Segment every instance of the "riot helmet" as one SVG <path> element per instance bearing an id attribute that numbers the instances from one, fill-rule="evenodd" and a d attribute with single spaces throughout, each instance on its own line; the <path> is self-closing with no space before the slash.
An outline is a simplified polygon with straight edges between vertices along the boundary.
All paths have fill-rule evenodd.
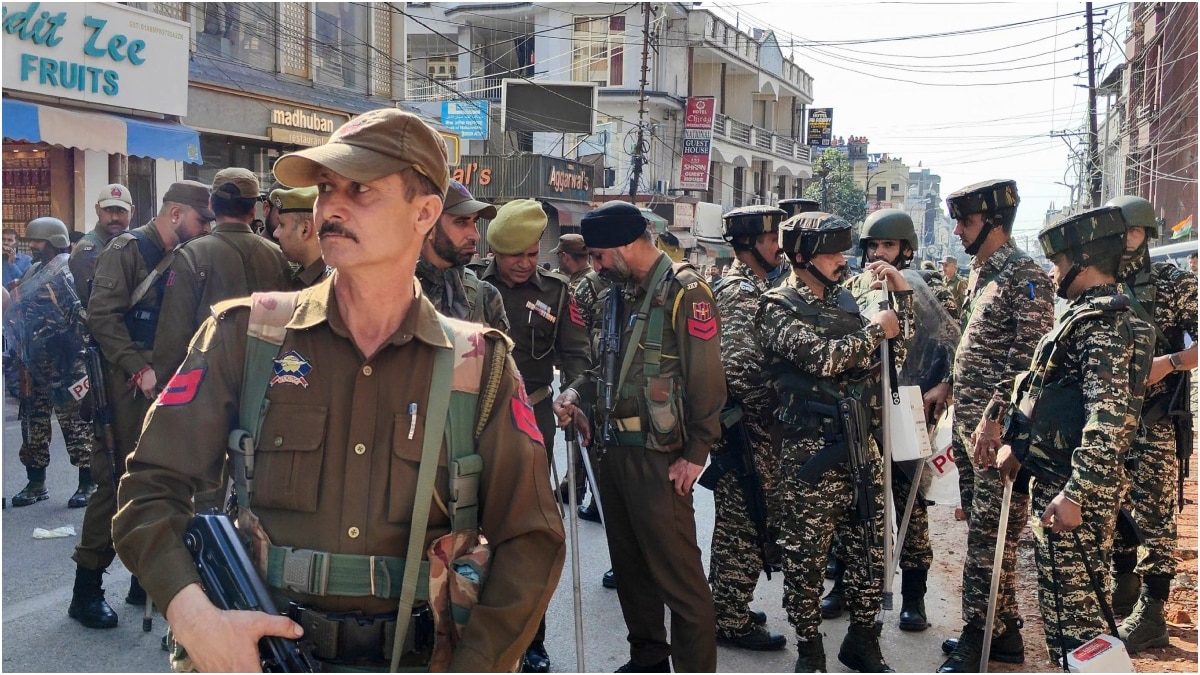
<path id="1" fill-rule="evenodd" d="M 789 218 L 802 213 L 821 211 L 821 205 L 817 200 L 794 198 L 792 199 L 785 199 L 778 202 L 777 206 L 786 212 L 786 217 Z"/>
<path id="2" fill-rule="evenodd" d="M 1117 207 L 1121 209 L 1124 220 L 1129 227 L 1143 227 L 1146 231 L 1147 239 L 1157 237 L 1159 232 L 1159 224 L 1155 214 L 1153 205 L 1147 200 L 1138 196 L 1122 195 L 1113 198 L 1106 202 L 1105 207 Z"/>
<path id="3" fill-rule="evenodd" d="M 840 280 L 830 280 L 809 265 L 814 255 L 844 252 L 853 247 L 853 227 L 841 217 L 823 212 L 817 211 L 799 214 L 780 224 L 779 241 L 781 246 L 797 268 L 806 269 L 822 283 L 829 287 L 835 286 Z"/>
<path id="4" fill-rule="evenodd" d="M 982 213 L 984 224 L 979 234 L 965 250 L 968 255 L 976 255 L 993 227 L 999 226 L 1006 232 L 1010 232 L 1015 221 L 1016 209 L 1020 202 L 1015 180 L 994 179 L 974 184 L 960 189 L 947 196 L 946 203 L 951 217 L 957 221 L 976 213 Z"/>
<path id="5" fill-rule="evenodd" d="M 910 249 L 908 255 L 901 251 L 900 256 L 894 263 L 896 269 L 904 269 L 919 249 L 919 243 L 911 216 L 905 211 L 898 209 L 881 209 L 870 214 L 862 225 L 859 243 L 862 255 L 862 264 L 865 269 L 867 261 L 868 240 L 897 240 L 907 243 Z"/>
<path id="6" fill-rule="evenodd" d="M 26 228 L 24 238 L 31 240 L 43 240 L 48 242 L 57 249 L 70 249 L 69 231 L 65 224 L 57 218 L 51 217 L 39 217 L 29 222 Z"/>
<path id="7" fill-rule="evenodd" d="M 1095 266 L 1111 274 L 1115 272 L 1125 248 L 1126 223 L 1121 207 L 1106 206 L 1089 210 L 1048 225 L 1039 232 L 1038 239 L 1047 258 L 1052 259 L 1055 255 L 1064 254 L 1072 267 L 1059 281 L 1056 292 L 1058 296 L 1067 299 L 1067 290 L 1085 266 Z"/>

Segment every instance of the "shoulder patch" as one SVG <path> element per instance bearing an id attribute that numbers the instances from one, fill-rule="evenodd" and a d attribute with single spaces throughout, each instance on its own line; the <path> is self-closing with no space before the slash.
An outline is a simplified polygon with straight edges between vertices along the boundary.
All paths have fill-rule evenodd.
<path id="1" fill-rule="evenodd" d="M 189 404 L 195 397 L 206 373 L 206 368 L 199 367 L 185 372 L 181 371 L 172 376 L 158 398 L 156 405 L 161 406 L 177 406 Z"/>
<path id="2" fill-rule="evenodd" d="M 700 282 L 698 281 L 694 281 L 689 283 L 685 286 L 685 290 L 692 290 L 698 287 Z"/>
<path id="3" fill-rule="evenodd" d="M 753 293 L 757 291 L 756 287 L 748 280 L 741 280 L 740 285 L 741 289 L 747 292 Z"/>
<path id="4" fill-rule="evenodd" d="M 519 379 L 517 385 L 517 393 L 512 396 L 510 404 L 514 427 L 540 445 L 544 445 L 544 438 L 538 425 L 534 411 L 526 394 L 523 380 Z"/>
<path id="5" fill-rule="evenodd" d="M 693 302 L 691 315 L 687 318 L 687 331 L 693 337 L 706 341 L 711 339 L 718 334 L 716 318 L 713 314 L 711 304 L 707 302 Z"/>

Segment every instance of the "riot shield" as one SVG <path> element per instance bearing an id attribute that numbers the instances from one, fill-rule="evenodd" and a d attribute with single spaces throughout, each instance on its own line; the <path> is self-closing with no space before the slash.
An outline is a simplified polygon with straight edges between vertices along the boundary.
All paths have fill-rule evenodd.
<path id="1" fill-rule="evenodd" d="M 68 266 L 68 254 L 63 253 L 41 266 L 22 280 L 13 292 L 3 318 L 4 329 L 9 341 L 11 352 L 27 369 L 35 385 L 46 391 L 53 405 L 61 405 L 69 400 L 80 401 L 87 393 L 86 365 L 83 359 L 86 335 L 81 307 Z"/>

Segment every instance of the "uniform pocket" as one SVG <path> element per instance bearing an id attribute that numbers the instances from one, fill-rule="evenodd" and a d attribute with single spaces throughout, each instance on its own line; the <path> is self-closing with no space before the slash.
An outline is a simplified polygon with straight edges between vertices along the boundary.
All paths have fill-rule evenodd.
<path id="1" fill-rule="evenodd" d="M 328 410 L 325 406 L 273 403 L 263 424 L 255 458 L 255 488 L 252 505 L 256 507 L 278 508 L 302 512 L 316 512 L 318 499 L 318 487 L 324 453 L 322 453 Z"/>
<path id="2" fill-rule="evenodd" d="M 661 376 L 647 378 L 644 395 L 649 426 L 645 434 L 647 448 L 663 452 L 671 452 L 681 449 L 684 442 L 681 422 L 682 418 L 682 393 L 680 384 L 674 377 Z"/>
<path id="3" fill-rule="evenodd" d="M 407 523 L 411 521 L 414 499 L 424 440 L 424 417 L 418 413 L 415 420 L 407 414 L 396 414 L 394 421 L 388 503 L 388 521 L 394 523 Z M 433 488 L 444 500 L 448 481 L 445 452 L 439 450 L 437 473 Z M 438 510 L 435 505 L 431 510 L 432 522 L 439 522 L 444 517 L 434 514 Z M 410 429 L 413 430 L 412 440 L 408 438 Z"/>

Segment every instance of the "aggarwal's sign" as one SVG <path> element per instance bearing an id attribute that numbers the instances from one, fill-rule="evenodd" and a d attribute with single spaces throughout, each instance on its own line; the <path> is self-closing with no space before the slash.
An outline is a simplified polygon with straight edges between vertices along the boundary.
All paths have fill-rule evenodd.
<path id="1" fill-rule="evenodd" d="M 106 3 L 68 3 L 4 2 L 2 22 L 3 60 L 3 88 L 86 102 L 180 116 L 187 115 L 189 25 L 185 23 L 121 5 Z"/>

